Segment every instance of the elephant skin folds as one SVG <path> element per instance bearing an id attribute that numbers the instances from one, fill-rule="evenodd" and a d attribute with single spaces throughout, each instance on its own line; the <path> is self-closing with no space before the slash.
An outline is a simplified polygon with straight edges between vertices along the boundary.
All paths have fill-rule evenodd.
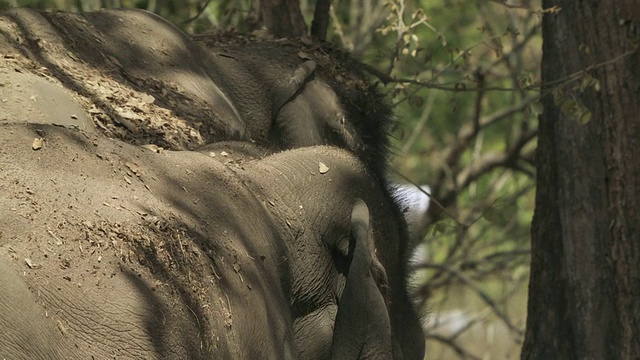
<path id="1" fill-rule="evenodd" d="M 49 334 L 33 347 L 55 341 L 59 358 L 215 358 L 296 358 L 296 341 L 310 330 L 332 324 L 315 324 L 302 316 L 308 313 L 335 314 L 335 301 L 345 280 L 323 251 L 335 246 L 326 239 L 348 239 L 350 210 L 356 196 L 368 201 L 374 219 L 382 208 L 373 182 L 357 159 L 343 150 L 327 147 L 293 150 L 259 160 L 238 160 L 226 164 L 200 152 L 154 152 L 96 135 L 53 126 L 9 124 L 0 126 L 0 183 L 3 187 L 0 214 L 0 270 L 11 274 L 21 300 L 0 313 L 0 324 L 17 322 L 12 314 L 29 308 L 28 323 L 14 331 L 36 337 L 36 329 L 50 329 Z M 8 351 L 17 341 L 0 338 L 0 358 L 39 358 Z M 45 138 L 45 149 L 34 151 L 31 145 L 35 137 Z M 321 161 L 330 170 L 319 171 Z M 303 183 L 311 192 L 299 192 Z"/>

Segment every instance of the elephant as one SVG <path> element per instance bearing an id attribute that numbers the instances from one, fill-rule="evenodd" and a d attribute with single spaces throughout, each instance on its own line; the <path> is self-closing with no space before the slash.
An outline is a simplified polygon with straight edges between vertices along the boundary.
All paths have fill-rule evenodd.
<path id="1" fill-rule="evenodd" d="M 26 9 L 15 9 L 0 15 L 6 25 L 2 30 L 11 35 L 0 39 L 0 48 L 4 40 L 8 47 L 47 69 L 50 75 L 67 87 L 90 99 L 95 106 L 91 111 L 125 128 L 112 132 L 126 141 L 149 141 L 163 147 L 192 149 L 205 143 L 234 140 L 248 141 L 275 151 L 315 145 L 335 145 L 354 153 L 382 179 L 385 173 L 390 152 L 388 135 L 393 124 L 393 113 L 382 93 L 368 82 L 361 65 L 345 53 L 327 46 L 291 40 L 255 38 L 245 43 L 231 43 L 222 35 L 188 35 L 160 16 L 141 10 L 104 10 L 86 13 L 44 12 Z M 167 138 L 166 128 L 151 129 L 149 124 L 136 115 L 151 94 L 151 105 L 171 110 L 189 124 L 190 130 L 179 142 Z M 113 104 L 113 97 L 103 97 L 104 88 L 87 80 L 96 76 L 106 77 L 119 83 L 115 88 L 122 87 L 148 94 L 124 110 Z M 157 131 L 159 137 L 139 132 L 139 128 Z"/>
<path id="2" fill-rule="evenodd" d="M 391 111 L 379 92 L 364 81 L 353 61 L 338 52 L 290 41 L 255 39 L 249 44 L 219 44 L 214 36 L 189 36 L 165 20 L 147 12 L 115 10 L 78 14 L 60 12 L 48 13 L 19 9 L 0 15 L 0 31 L 8 35 L 0 37 L 0 49 L 16 58 L 18 54 L 29 59 L 34 69 L 47 69 L 45 75 L 88 100 L 92 119 L 100 130 L 108 135 L 137 145 L 152 143 L 173 149 L 193 149 L 201 144 L 191 138 L 170 139 L 175 128 L 164 129 L 165 124 L 188 123 L 205 141 L 242 140 L 231 146 L 230 156 L 216 155 L 225 166 L 241 166 L 246 162 L 259 164 L 262 158 L 276 159 L 278 150 L 299 148 L 319 143 L 339 146 L 355 156 L 360 170 L 364 167 L 381 199 L 374 203 L 385 210 L 378 210 L 365 198 L 372 210 L 374 227 L 383 218 L 385 226 L 398 233 L 374 237 L 373 242 L 377 250 L 375 258 L 386 270 L 388 286 L 380 286 L 381 292 L 387 292 L 394 356 L 409 359 L 422 359 L 425 342 L 405 290 L 409 249 L 407 230 L 398 207 L 388 193 L 385 177 L 388 154 L 388 135 L 392 120 Z M 162 234 L 170 230 L 181 237 L 184 229 L 193 229 L 193 223 L 170 227 L 154 213 L 138 209 L 143 219 L 154 219 L 151 229 Z M 144 175 L 138 176 L 136 161 L 119 161 L 120 168 L 127 172 L 124 182 L 144 179 Z M 167 213 L 193 208 L 196 204 L 185 204 L 177 199 L 191 194 L 183 190 L 175 192 Z M 155 252 L 143 243 L 136 242 L 137 253 L 145 254 L 146 262 L 168 252 Z M 120 234 L 117 229 L 102 229 L 93 221 L 81 223 L 82 231 Z M 198 302 L 187 296 L 188 311 L 183 311 L 182 318 L 194 317 Z M 117 86 L 103 87 L 94 84 L 94 76 L 101 82 L 118 82 Z M 125 88 L 124 100 L 113 93 L 105 90 Z M 173 163 L 176 168 L 168 170 L 165 164 L 158 167 L 171 173 L 179 172 L 180 164 Z M 189 232 L 201 244 L 205 235 Z M 160 207 L 167 209 L 166 202 L 151 198 Z M 219 296 L 220 302 L 228 308 L 231 302 Z M 113 201 L 106 199 L 103 206 L 110 210 Z M 306 193 L 309 189 L 297 187 L 294 193 Z M 164 109 L 176 115 L 166 119 Z M 134 113 L 143 113 L 144 119 L 140 121 Z M 170 273 L 152 266 L 156 273 Z M 224 344 L 237 344 L 223 337 Z M 98 159 L 110 156 L 97 152 Z M 197 329 L 209 322 L 195 323 Z M 161 127 L 153 128 L 156 117 Z M 186 269 L 186 276 L 197 272 Z M 190 159 L 194 154 L 180 155 Z M 184 189 L 190 189 L 183 178 Z"/>
<path id="3" fill-rule="evenodd" d="M 258 42 L 233 46 L 210 46 L 201 38 L 196 36 L 195 40 L 211 53 L 216 54 L 216 65 L 211 68 L 211 76 L 236 106 L 247 125 L 247 135 L 240 140 L 248 140 L 275 150 L 327 144 L 343 148 L 355 154 L 381 179 L 385 176 L 390 154 L 389 134 L 394 122 L 393 112 L 383 94 L 375 86 L 370 85 L 357 62 L 333 48 L 331 60 L 327 61 L 319 55 L 311 60 L 297 56 L 300 44 L 290 45 L 280 43 Z"/>
<path id="4" fill-rule="evenodd" d="M 326 359 L 422 358 L 425 337 L 407 296 L 398 264 L 403 230 L 376 178 L 358 158 L 346 150 L 328 146 L 305 147 L 267 155 L 248 148 L 243 156 L 227 161 L 219 155 L 213 158 L 206 153 L 186 151 L 157 153 L 96 134 L 43 124 L 0 124 L 0 178 L 2 202 L 0 218 L 0 358 L 23 359 L 125 358 Z"/>

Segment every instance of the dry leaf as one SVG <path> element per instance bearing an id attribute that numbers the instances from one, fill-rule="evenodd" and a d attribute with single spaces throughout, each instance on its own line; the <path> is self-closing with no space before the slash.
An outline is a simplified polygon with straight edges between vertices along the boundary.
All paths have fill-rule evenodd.
<path id="1" fill-rule="evenodd" d="M 154 103 L 155 99 L 155 97 L 151 95 L 147 94 L 144 94 L 141 100 L 143 103 L 150 104 Z"/>
<path id="2" fill-rule="evenodd" d="M 302 51 L 301 51 L 297 54 L 301 59 L 306 60 L 311 60 L 311 57 L 306 53 Z"/>
<path id="3" fill-rule="evenodd" d="M 163 148 L 158 146 L 154 144 L 144 144 L 146 145 L 141 145 L 141 147 L 154 152 L 157 153 L 158 153 L 162 152 Z"/>
<path id="4" fill-rule="evenodd" d="M 32 149 L 35 150 L 39 150 L 44 148 L 45 143 L 45 139 L 43 138 L 35 138 L 33 141 L 32 145 Z"/>

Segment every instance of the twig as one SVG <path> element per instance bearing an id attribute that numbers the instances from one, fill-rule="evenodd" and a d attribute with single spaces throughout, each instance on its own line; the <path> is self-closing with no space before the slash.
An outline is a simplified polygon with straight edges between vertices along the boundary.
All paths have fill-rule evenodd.
<path id="1" fill-rule="evenodd" d="M 211 0 L 207 0 L 205 4 L 201 7 L 196 15 L 182 22 L 181 24 L 184 25 L 188 24 L 194 21 L 199 17 L 201 16 L 204 11 L 208 6 L 210 4 Z"/>
<path id="2" fill-rule="evenodd" d="M 588 67 L 583 70 L 573 73 L 562 78 L 547 82 L 543 84 L 539 81 L 527 86 L 521 87 L 502 87 L 496 86 L 483 88 L 484 92 L 495 91 L 539 91 L 543 85 L 547 88 L 554 85 L 565 85 L 580 80 L 585 73 L 616 62 L 637 52 L 640 46 L 639 46 L 617 57 Z M 423 81 L 416 79 L 398 78 L 383 74 L 370 66 L 363 66 L 364 69 L 381 80 L 384 84 L 395 83 L 416 85 L 425 88 L 435 89 L 453 92 L 476 92 L 480 89 L 476 87 L 462 87 L 456 86 L 459 82 L 440 84 L 435 84 L 433 81 L 449 67 L 449 64 L 445 69 L 441 70 L 428 81 Z M 453 63 L 459 59 L 455 58 L 451 63 Z"/>
<path id="3" fill-rule="evenodd" d="M 426 337 L 427 339 L 431 339 L 442 343 L 448 346 L 461 357 L 465 359 L 481 360 L 481 358 L 473 355 L 457 344 L 455 341 L 440 335 L 434 334 L 427 334 Z"/>
<path id="4" fill-rule="evenodd" d="M 474 128 L 473 133 L 477 136 L 480 129 L 480 118 L 482 110 L 482 102 L 485 93 L 484 89 L 485 83 L 485 78 L 483 74 L 479 68 L 476 72 L 476 75 L 478 91 L 476 96 L 476 100 L 474 108 L 474 112 L 473 125 Z"/>
<path id="5" fill-rule="evenodd" d="M 493 311 L 500 320 L 512 331 L 520 336 L 524 336 L 524 331 L 513 324 L 506 314 L 503 313 L 498 307 L 496 302 L 484 291 L 477 286 L 473 281 L 469 279 L 463 274 L 457 270 L 443 264 L 427 263 L 426 262 L 421 264 L 416 265 L 416 268 L 421 269 L 435 269 L 447 272 L 463 282 L 467 286 L 477 294 L 483 302 L 485 302 Z"/>
<path id="6" fill-rule="evenodd" d="M 523 133 L 516 144 L 510 149 L 507 152 L 498 154 L 494 153 L 487 154 L 477 161 L 476 165 L 471 168 L 466 169 L 457 176 L 457 183 L 460 184 L 457 190 L 464 189 L 470 185 L 474 181 L 478 179 L 482 175 L 492 170 L 497 167 L 501 166 L 512 167 L 508 164 L 514 163 L 518 158 L 520 151 L 526 144 L 537 136 L 537 130 L 533 130 L 526 133 Z"/>
<path id="7" fill-rule="evenodd" d="M 414 128 L 410 136 L 402 147 L 401 152 L 402 154 L 406 154 L 417 139 L 423 128 L 429 118 L 435 102 L 435 97 L 433 93 L 430 93 L 427 100 L 427 103 L 418 122 Z"/>

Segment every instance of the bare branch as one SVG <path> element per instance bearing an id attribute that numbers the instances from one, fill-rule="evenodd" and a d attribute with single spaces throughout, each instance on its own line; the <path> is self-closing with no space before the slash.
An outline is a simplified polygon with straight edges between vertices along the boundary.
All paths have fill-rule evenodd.
<path id="1" fill-rule="evenodd" d="M 442 343 L 448 346 L 462 358 L 465 359 L 477 360 L 481 360 L 481 358 L 473 355 L 457 344 L 454 340 L 435 334 L 427 334 L 426 338 L 434 340 Z"/>
<path id="2" fill-rule="evenodd" d="M 471 280 L 467 278 L 467 276 L 457 270 L 442 264 L 428 263 L 417 264 L 416 267 L 422 269 L 426 269 L 430 268 L 444 271 L 452 275 L 456 278 L 460 280 L 480 297 L 484 303 L 488 305 L 499 319 L 512 331 L 520 336 L 524 336 L 524 331 L 513 324 L 507 315 L 500 310 L 496 302 L 486 292 L 481 289 Z"/>
<path id="3" fill-rule="evenodd" d="M 406 142 L 402 145 L 401 154 L 406 154 L 417 139 L 427 121 L 428 121 L 430 115 L 435 101 L 435 97 L 434 94 L 429 94 L 426 105 L 423 110 L 420 118 Z"/>
<path id="4" fill-rule="evenodd" d="M 519 157 L 519 153 L 526 144 L 537 136 L 537 130 L 535 130 L 522 134 L 517 143 L 510 149 L 506 152 L 502 153 L 489 153 L 485 155 L 472 166 L 464 169 L 457 177 L 458 191 L 467 187 L 472 182 L 478 179 L 482 175 L 500 166 L 511 167 L 516 162 Z"/>
<path id="5" fill-rule="evenodd" d="M 210 4 L 211 0 L 207 0 L 205 4 L 199 9 L 196 15 L 182 22 L 182 25 L 185 25 L 190 23 L 194 21 L 202 15 L 202 14 L 208 6 Z"/>

